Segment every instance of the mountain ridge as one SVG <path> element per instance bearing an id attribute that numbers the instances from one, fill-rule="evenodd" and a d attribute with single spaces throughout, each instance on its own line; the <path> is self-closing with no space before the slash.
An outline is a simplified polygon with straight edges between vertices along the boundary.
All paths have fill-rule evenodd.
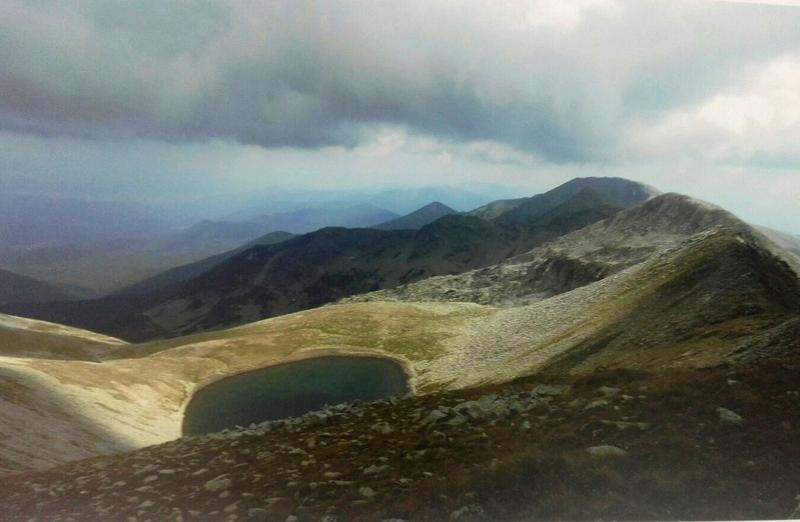
<path id="1" fill-rule="evenodd" d="M 538 213 L 528 212 L 512 222 L 490 221 L 471 215 L 447 215 L 416 230 L 323 229 L 268 247 L 255 247 L 227 259 L 174 289 L 137 296 L 135 302 L 127 303 L 119 297 L 102 302 L 82 302 L 65 308 L 57 304 L 13 307 L 5 311 L 97 330 L 131 340 L 142 340 L 156 336 L 175 335 L 231 326 L 324 304 L 351 295 L 423 279 L 432 275 L 454 273 L 492 264 L 612 215 L 623 207 L 608 203 L 603 193 L 621 191 L 641 198 L 649 197 L 649 192 L 636 182 L 590 178 L 571 184 L 569 190 L 556 187 Z"/>
<path id="2" fill-rule="evenodd" d="M 442 217 L 452 214 L 458 214 L 457 211 L 440 202 L 436 201 L 424 206 L 408 214 L 392 220 L 370 227 L 380 230 L 384 230 L 411 229 L 416 230 Z"/>

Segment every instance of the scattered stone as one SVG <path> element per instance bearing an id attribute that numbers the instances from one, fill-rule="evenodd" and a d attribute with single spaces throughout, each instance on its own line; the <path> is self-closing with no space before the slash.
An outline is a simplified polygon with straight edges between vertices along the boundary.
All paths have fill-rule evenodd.
<path id="1" fill-rule="evenodd" d="M 720 421 L 731 424 L 739 425 L 744 422 L 744 418 L 732 410 L 720 407 L 716 410 L 719 415 Z"/>
<path id="2" fill-rule="evenodd" d="M 144 478 L 143 482 L 146 484 L 154 481 L 158 479 L 158 476 L 156 475 L 151 475 Z"/>
<path id="3" fill-rule="evenodd" d="M 593 456 L 600 457 L 610 457 L 623 456 L 627 455 L 627 451 L 615 446 L 609 445 L 600 445 L 587 448 L 587 452 Z"/>
<path id="4" fill-rule="evenodd" d="M 482 519 L 486 517 L 485 512 L 480 504 L 474 503 L 462 507 L 452 512 L 449 517 L 451 521 L 455 521 L 463 519 Z"/>
<path id="5" fill-rule="evenodd" d="M 601 423 L 605 425 L 613 426 L 622 431 L 632 428 L 636 428 L 641 430 L 645 430 L 649 428 L 649 423 L 639 422 L 617 421 L 601 420 Z"/>
<path id="6" fill-rule="evenodd" d="M 391 425 L 387 422 L 378 422 L 369 427 L 371 429 L 379 433 L 385 435 L 391 434 L 394 430 Z"/>
<path id="7" fill-rule="evenodd" d="M 285 520 L 285 522 L 299 522 L 299 518 L 297 516 L 293 515 L 289 515 Z"/>
<path id="8" fill-rule="evenodd" d="M 435 409 L 430 412 L 423 420 L 419 422 L 420 425 L 425 426 L 432 425 L 442 419 L 447 418 L 448 414 L 438 409 Z"/>
<path id="9" fill-rule="evenodd" d="M 363 470 L 363 475 L 373 475 L 381 473 L 391 468 L 391 466 L 387 465 L 380 465 L 382 466 L 375 465 L 371 465 Z"/>
<path id="10" fill-rule="evenodd" d="M 451 426 L 458 426 L 463 424 L 469 422 L 468 418 L 458 414 L 456 414 L 456 415 L 446 421 L 446 425 L 447 424 Z"/>
<path id="11" fill-rule="evenodd" d="M 795 508 L 792 512 L 787 518 L 790 519 L 800 519 L 800 494 L 795 496 L 795 501 L 798 502 L 797 506 Z"/>
<path id="12" fill-rule="evenodd" d="M 338 478 L 342 476 L 342 473 L 329 471 L 324 473 L 324 477 L 330 479 L 334 479 Z"/>
<path id="13" fill-rule="evenodd" d="M 559 396 L 563 394 L 569 390 L 569 386 L 565 385 L 555 385 L 539 384 L 531 390 L 530 394 L 533 396 L 535 395 L 554 396 Z"/>
<path id="14" fill-rule="evenodd" d="M 578 397 L 567 404 L 571 408 L 575 408 L 575 409 L 584 407 L 588 402 L 588 400 L 582 397 Z"/>
<path id="15" fill-rule="evenodd" d="M 151 500 L 146 500 L 139 505 L 137 509 L 146 509 L 151 507 L 154 506 L 154 502 L 150 501 Z"/>
<path id="16" fill-rule="evenodd" d="M 531 429 L 531 424 L 528 420 L 524 420 L 521 425 L 521 429 L 527 431 Z"/>
<path id="17" fill-rule="evenodd" d="M 204 484 L 204 489 L 210 492 L 214 492 L 227 489 L 231 484 L 231 480 L 224 475 L 215 478 L 208 481 Z"/>
<path id="18" fill-rule="evenodd" d="M 601 394 L 607 398 L 612 398 L 616 397 L 621 394 L 622 390 L 619 388 L 605 386 L 601 386 L 597 391 Z"/>
<path id="19" fill-rule="evenodd" d="M 367 486 L 361 486 L 358 491 L 360 496 L 361 496 L 365 498 L 371 498 L 373 497 L 377 494 L 374 490 Z"/>
<path id="20" fill-rule="evenodd" d="M 602 399 L 597 399 L 588 403 L 583 409 L 586 410 L 608 407 L 610 404 L 608 400 Z"/>

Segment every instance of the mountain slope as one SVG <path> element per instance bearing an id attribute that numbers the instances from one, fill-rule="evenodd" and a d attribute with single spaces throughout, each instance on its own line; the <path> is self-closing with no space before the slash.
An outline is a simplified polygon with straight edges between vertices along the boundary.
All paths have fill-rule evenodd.
<path id="1" fill-rule="evenodd" d="M 526 220 L 546 212 L 562 204 L 567 200 L 572 198 L 585 189 L 592 189 L 598 196 L 609 204 L 622 208 L 636 204 L 658 193 L 655 189 L 642 184 L 621 178 L 606 178 L 588 177 L 586 178 L 576 178 L 547 192 L 527 198 L 497 201 L 469 212 L 469 214 L 483 219 L 496 220 L 505 223 L 514 223 Z"/>
<path id="2" fill-rule="evenodd" d="M 784 232 L 779 231 L 765 227 L 757 227 L 760 232 L 761 232 L 780 247 L 795 256 L 800 260 L 800 237 Z"/>
<path id="3" fill-rule="evenodd" d="M 601 368 L 654 372 L 741 364 L 800 353 L 800 282 L 788 265 L 762 244 L 759 238 L 723 225 L 695 235 L 607 278 L 529 305 L 499 308 L 466 303 L 405 303 L 377 302 L 334 305 L 269 319 L 233 329 L 115 349 L 102 363 L 0 358 L 1 371 L 13 373 L 16 384 L 14 397 L 0 390 L 0 418 L 11 400 L 29 401 L 26 423 L 0 422 L 0 434 L 25 425 L 26 451 L 53 455 L 52 439 L 42 436 L 36 428 L 67 406 L 43 400 L 48 394 L 68 401 L 70 411 L 79 411 L 89 423 L 109 434 L 101 440 L 65 437 L 85 454 L 100 454 L 122 442 L 137 445 L 167 441 L 179 434 L 187 394 L 209 381 L 251 369 L 317 355 L 373 354 L 399 361 L 408 371 L 410 389 L 419 395 L 512 381 L 519 377 L 556 371 L 560 374 L 591 374 Z M 0 456 L 8 456 L 2 442 Z"/>
<path id="4" fill-rule="evenodd" d="M 39 357 L 51 359 L 88 360 L 96 360 L 110 354 L 114 348 L 126 344 L 124 341 L 92 332 L 69 327 L 63 325 L 41 321 L 0 314 L 0 357 Z"/>
<path id="5" fill-rule="evenodd" d="M 206 272 L 215 266 L 241 252 L 255 246 L 276 244 L 294 237 L 291 233 L 280 231 L 268 233 L 229 251 L 191 263 L 175 267 L 116 291 L 113 295 L 146 294 L 156 292 L 168 291 Z"/>
<path id="6" fill-rule="evenodd" d="M 0 269 L 0 304 L 19 303 L 25 302 L 32 303 L 38 302 L 74 300 L 79 299 L 78 295 L 63 288 L 28 277 Z"/>
<path id="7" fill-rule="evenodd" d="M 425 226 L 442 217 L 458 213 L 457 211 L 439 202 L 433 202 L 409 214 L 380 224 L 372 227 L 379 230 L 400 230 L 407 229 L 416 230 Z"/>
<path id="8" fill-rule="evenodd" d="M 728 212 L 703 202 L 676 194 L 663 194 L 576 231 L 565 235 L 523 254 L 511 258 L 500 264 L 451 276 L 434 277 L 407 285 L 349 298 L 353 301 L 376 300 L 428 300 L 469 301 L 485 304 L 503 304 L 532 302 L 576 288 L 601 279 L 644 260 L 659 250 L 676 245 L 693 235 L 720 226 L 731 226 L 746 231 L 751 228 Z"/>
<path id="9" fill-rule="evenodd" d="M 602 194 L 607 183 L 603 178 L 581 181 L 577 190 L 570 189 L 571 196 L 537 214 L 529 213 L 513 222 L 490 221 L 467 215 L 448 215 L 418 230 L 381 231 L 372 229 L 324 229 L 275 245 L 254 247 L 228 259 L 177 289 L 160 289 L 136 296 L 136 303 L 119 299 L 79 303 L 65 307 L 57 304 L 4 308 L 5 312 L 80 326 L 132 340 L 144 340 L 159 336 L 177 335 L 232 326 L 320 305 L 351 295 L 387 288 L 441 274 L 455 274 L 477 267 L 491 265 L 617 213 L 621 207 L 608 203 Z M 637 192 L 645 198 L 647 190 Z M 564 192 L 559 187 L 552 192 Z"/>
<path id="10" fill-rule="evenodd" d="M 470 216 L 446 216 L 416 231 L 377 231 L 338 229 L 325 229 L 275 246 L 248 250 L 189 283 L 170 300 L 148 310 L 145 315 L 161 329 L 182 334 L 234 325 L 321 305 L 346 296 L 394 286 L 438 274 L 459 273 L 474 267 L 492 264 L 504 258 L 613 214 L 619 210 L 597 199 L 588 189 L 523 225 L 501 226 Z"/>

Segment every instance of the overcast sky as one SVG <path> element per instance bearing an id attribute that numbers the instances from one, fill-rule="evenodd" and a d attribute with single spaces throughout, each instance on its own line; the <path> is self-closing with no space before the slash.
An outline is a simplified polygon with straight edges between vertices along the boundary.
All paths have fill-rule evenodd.
<path id="1" fill-rule="evenodd" d="M 787 1 L 763 2 L 576 0 L 484 1 L 434 0 L 372 1 L 224 1 L 0 0 L 0 185 L 4 191 L 44 192 L 142 201 L 248 191 L 273 186 L 340 188 L 409 185 L 498 183 L 533 193 L 580 175 L 621 175 L 719 203 L 751 221 L 800 233 L 800 10 Z"/>

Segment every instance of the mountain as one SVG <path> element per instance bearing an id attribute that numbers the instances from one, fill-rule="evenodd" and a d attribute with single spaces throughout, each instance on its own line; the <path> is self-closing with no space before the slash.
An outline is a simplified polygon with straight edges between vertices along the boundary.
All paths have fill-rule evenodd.
<path id="1" fill-rule="evenodd" d="M 241 252 L 255 246 L 260 246 L 276 244 L 290 239 L 296 235 L 287 232 L 278 231 L 268 233 L 229 251 L 194 262 L 167 270 L 156 275 L 115 291 L 112 295 L 115 296 L 145 294 L 156 292 L 165 292 L 201 275 L 217 265 Z"/>
<path id="2" fill-rule="evenodd" d="M 160 289 L 130 297 L 116 295 L 104 300 L 65 305 L 56 303 L 4 307 L 5 312 L 87 328 L 131 340 L 139 340 L 223 328 L 325 304 L 347 296 L 395 286 L 442 274 L 456 274 L 477 267 L 488 266 L 614 214 L 621 209 L 605 201 L 590 185 L 603 186 L 606 180 L 594 179 L 558 204 L 537 215 L 531 214 L 527 222 L 518 219 L 513 222 L 490 221 L 468 215 L 447 215 L 417 230 L 389 230 L 327 228 L 274 245 L 258 246 L 240 252 L 177 288 Z"/>
<path id="3" fill-rule="evenodd" d="M 589 189 L 595 192 L 597 196 L 609 204 L 624 208 L 637 203 L 657 194 L 656 190 L 645 185 L 621 178 L 600 178 L 588 177 L 574 179 L 548 192 L 527 198 L 495 202 L 475 210 L 469 214 L 488 219 L 495 219 L 505 223 L 524 222 L 531 218 L 546 212 L 574 197 L 582 191 Z"/>
<path id="4" fill-rule="evenodd" d="M 16 272 L 53 282 L 90 288 L 97 294 L 107 293 L 157 274 L 173 267 L 204 259 L 240 246 L 269 231 L 268 227 L 253 223 L 204 221 L 187 228 L 162 234 L 148 238 L 125 238 L 42 245 L 17 249 L 0 255 L 0 262 Z"/>
<path id="5" fill-rule="evenodd" d="M 783 249 L 800 259 L 800 237 L 795 235 L 765 227 L 757 227 L 758 230 Z"/>
<path id="6" fill-rule="evenodd" d="M 33 340 L 0 359 L 0 473 L 6 475 L 0 497 L 0 516 L 9 519 L 85 520 L 197 518 L 233 515 L 245 519 L 285 520 L 296 513 L 311 520 L 333 515 L 349 520 L 536 519 L 783 519 L 795 510 L 800 454 L 794 428 L 800 421 L 796 406 L 800 345 L 800 279 L 790 256 L 771 240 L 723 209 L 680 195 L 663 193 L 541 244 L 517 256 L 438 285 L 440 293 L 409 293 L 448 278 L 433 278 L 405 287 L 406 295 L 368 296 L 272 318 L 232 328 L 131 345 L 97 336 L 97 352 L 54 359 L 25 352 L 39 349 Z M 329 229 L 241 252 L 192 281 L 200 291 L 159 310 L 185 318 L 209 318 L 205 296 L 219 297 L 242 318 L 257 304 L 244 293 L 270 281 L 263 291 L 302 288 L 305 292 L 336 267 L 376 267 L 401 242 L 427 262 L 446 263 L 448 247 L 455 263 L 478 236 L 500 241 L 519 228 L 471 216 L 450 215 L 420 229 L 394 231 Z M 407 378 L 408 396 L 335 405 L 291 419 L 272 420 L 201 436 L 183 437 L 188 405 L 211 383 L 269 366 L 291 369 L 293 361 L 332 356 L 372 356 L 396 362 Z M 556 233 L 571 214 L 585 220 L 593 206 L 607 205 L 596 191 L 586 188 L 531 221 Z M 9 328 L 21 339 L 60 326 L 0 315 L 0 347 Z M 468 294 L 479 279 L 489 304 L 451 300 L 450 291 Z M 55 353 L 60 335 L 86 340 L 93 334 L 65 328 L 48 345 Z M 319 290 L 360 285 L 356 281 L 327 281 Z M 312 377 L 303 393 L 321 393 Z M 222 417 L 229 402 L 221 399 L 217 407 Z M 492 248 L 475 251 L 490 258 Z M 301 252 L 308 265 L 297 266 Z"/>
<path id="7" fill-rule="evenodd" d="M 397 214 L 369 204 L 361 204 L 351 205 L 333 203 L 322 206 L 310 207 L 290 211 L 258 215 L 249 220 L 262 225 L 268 230 L 273 231 L 281 230 L 296 234 L 307 233 L 327 227 L 369 227 L 399 217 Z"/>
<path id="8" fill-rule="evenodd" d="M 528 252 L 508 259 L 499 264 L 454 275 L 429 278 L 418 282 L 351 298 L 353 300 L 428 300 L 469 301 L 484 304 L 501 304 L 534 302 L 597 281 L 643 261 L 659 250 L 676 245 L 694 235 L 722 226 L 738 227 L 743 230 L 751 230 L 749 226 L 728 212 L 712 205 L 678 194 L 669 193 L 654 197 L 605 219 L 558 238 Z"/>
<path id="9" fill-rule="evenodd" d="M 406 215 L 380 224 L 372 227 L 379 230 L 416 230 L 435 221 L 440 218 L 448 215 L 457 214 L 458 212 L 451 208 L 439 202 L 433 202 L 422 207 L 413 212 Z"/>
<path id="10" fill-rule="evenodd" d="M 82 297 L 77 291 L 72 291 L 25 276 L 20 275 L 4 270 L 0 269 L 0 304 L 20 303 L 24 302 L 28 303 L 76 300 Z"/>

